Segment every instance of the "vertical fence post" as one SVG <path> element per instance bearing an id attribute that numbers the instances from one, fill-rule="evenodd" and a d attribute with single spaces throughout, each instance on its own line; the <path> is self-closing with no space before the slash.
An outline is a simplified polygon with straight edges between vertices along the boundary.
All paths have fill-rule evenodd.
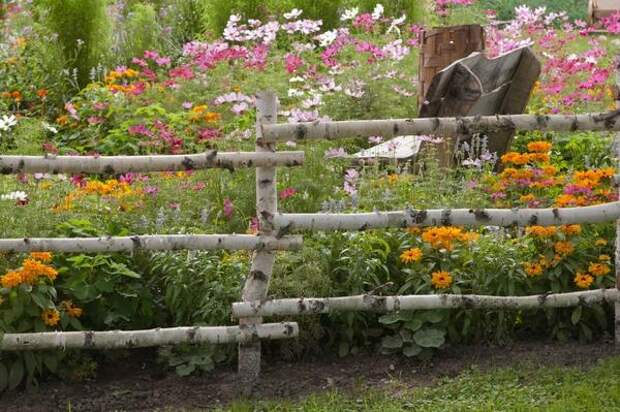
<path id="1" fill-rule="evenodd" d="M 615 260 L 616 288 L 620 289 L 620 220 L 616 220 Z M 616 109 L 620 109 L 620 55 L 616 62 L 615 79 L 614 96 Z M 615 333 L 615 343 L 617 348 L 620 347 L 620 302 L 616 302 L 615 305 L 614 327 Z M 620 169 L 620 133 L 615 134 L 614 144 L 615 154 L 617 158 L 618 165 L 617 166 L 619 171 Z"/>
<path id="2" fill-rule="evenodd" d="M 273 231 L 273 218 L 277 211 L 277 200 L 276 167 L 257 167 L 256 172 L 256 201 L 260 235 L 270 235 Z M 274 251 L 256 250 L 253 255 L 250 272 L 245 282 L 242 294 L 242 301 L 251 301 L 262 300 L 266 298 L 275 259 Z M 258 379 L 261 363 L 261 343 L 258 339 L 252 342 L 239 344 L 238 371 L 242 384 L 242 391 L 251 392 Z M 276 123 L 278 106 L 276 94 L 271 92 L 259 92 L 256 97 L 257 118 L 256 123 L 256 138 L 262 138 L 262 124 Z M 268 142 L 256 145 L 256 152 L 275 152 L 276 148 L 275 142 Z M 262 317 L 240 319 L 240 325 L 250 326 L 262 323 Z"/>

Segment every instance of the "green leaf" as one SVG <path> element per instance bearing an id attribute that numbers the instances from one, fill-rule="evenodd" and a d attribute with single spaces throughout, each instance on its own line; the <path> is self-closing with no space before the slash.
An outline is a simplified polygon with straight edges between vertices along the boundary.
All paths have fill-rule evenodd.
<path id="1" fill-rule="evenodd" d="M 404 343 L 409 343 L 413 342 L 413 332 L 407 329 L 400 329 L 399 332 L 400 335 Z"/>
<path id="2" fill-rule="evenodd" d="M 412 331 L 413 332 L 415 332 L 421 328 L 423 324 L 423 321 L 419 319 L 414 319 L 410 321 L 405 323 L 404 326 L 406 328 Z"/>
<path id="3" fill-rule="evenodd" d="M 437 323 L 441 322 L 444 318 L 444 311 L 436 310 L 427 310 L 419 313 L 418 317 L 420 320 L 432 323 Z"/>
<path id="4" fill-rule="evenodd" d="M 340 357 L 344 357 L 348 355 L 349 353 L 349 343 L 345 341 L 341 341 L 339 345 L 338 354 Z"/>
<path id="5" fill-rule="evenodd" d="M 43 357 L 43 362 L 50 372 L 55 373 L 57 370 L 58 364 L 58 360 L 55 354 L 48 354 Z"/>
<path id="6" fill-rule="evenodd" d="M 55 307 L 53 302 L 48 298 L 37 293 L 32 293 L 31 295 L 32 299 L 35 303 L 38 306 L 42 309 L 52 309 Z"/>
<path id="7" fill-rule="evenodd" d="M 379 317 L 379 323 L 386 325 L 391 325 L 397 323 L 401 320 L 399 316 L 398 312 L 393 312 Z"/>
<path id="8" fill-rule="evenodd" d="M 196 367 L 192 364 L 183 364 L 176 367 L 175 370 L 178 375 L 182 377 L 188 376 L 194 372 Z"/>
<path id="9" fill-rule="evenodd" d="M 405 356 L 409 357 L 413 357 L 419 355 L 423 348 L 415 344 L 411 344 L 404 347 L 402 352 Z"/>
<path id="10" fill-rule="evenodd" d="M 425 328 L 417 331 L 414 335 L 414 339 L 415 343 L 422 347 L 427 348 L 437 348 L 444 344 L 445 340 L 445 331 L 434 328 Z"/>
<path id="11" fill-rule="evenodd" d="M 8 384 L 8 371 L 6 367 L 3 363 L 0 362 L 0 392 L 2 392 L 7 388 Z"/>
<path id="12" fill-rule="evenodd" d="M 382 347 L 389 349 L 397 349 L 402 347 L 403 345 L 403 341 L 400 335 L 394 335 L 390 336 L 385 336 L 382 340 Z"/>
<path id="13" fill-rule="evenodd" d="M 19 386 L 22 381 L 24 377 L 24 367 L 23 363 L 21 359 L 17 359 L 13 364 L 9 372 L 8 381 L 8 390 L 12 390 Z"/>
<path id="14" fill-rule="evenodd" d="M 571 315 L 571 321 L 573 325 L 576 325 L 581 320 L 582 312 L 582 306 L 577 306 L 573 311 Z"/>

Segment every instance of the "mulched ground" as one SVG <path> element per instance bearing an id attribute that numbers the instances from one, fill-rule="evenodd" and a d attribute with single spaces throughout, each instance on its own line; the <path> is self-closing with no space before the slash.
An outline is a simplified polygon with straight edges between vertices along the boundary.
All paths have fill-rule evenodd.
<path id="1" fill-rule="evenodd" d="M 369 387 L 379 388 L 396 379 L 402 384 L 412 387 L 431 384 L 436 378 L 456 376 L 460 372 L 474 365 L 483 369 L 527 362 L 539 363 L 545 366 L 572 366 L 587 367 L 595 364 L 597 359 L 603 359 L 618 354 L 613 344 L 605 343 L 588 344 L 568 343 L 519 342 L 505 347 L 474 346 L 452 347 L 446 349 L 430 363 L 424 364 L 407 358 L 365 354 L 341 359 L 321 359 L 292 363 L 267 360 L 263 368 L 261 385 L 255 396 L 259 399 L 294 399 L 335 387 L 341 390 L 358 388 L 361 383 Z M 146 362 L 139 351 L 133 360 L 102 366 L 95 381 L 77 384 L 68 384 L 56 381 L 41 384 L 38 390 L 5 394 L 0 400 L 0 410 L 5 412 L 98 411 L 155 411 L 169 408 L 208 409 L 225 404 L 239 397 L 237 377 L 233 369 L 220 369 L 209 376 L 180 378 L 173 374 L 165 374 L 153 367 L 151 362 Z"/>

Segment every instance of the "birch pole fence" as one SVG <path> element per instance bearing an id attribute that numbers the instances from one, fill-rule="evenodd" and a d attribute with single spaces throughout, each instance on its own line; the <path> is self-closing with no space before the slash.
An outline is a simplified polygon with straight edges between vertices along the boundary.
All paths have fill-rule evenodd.
<path id="1" fill-rule="evenodd" d="M 80 156 L 0 156 L 0 174 L 36 173 L 71 173 L 116 174 L 131 172 L 154 172 L 218 168 L 232 171 L 241 167 L 257 167 L 257 185 L 272 173 L 271 185 L 262 185 L 275 191 L 275 166 L 298 166 L 303 164 L 304 152 L 276 152 L 269 150 L 259 150 L 255 152 L 234 152 L 230 153 L 213 151 L 199 154 L 162 156 L 118 156 L 104 157 Z M 268 323 L 251 322 L 235 326 L 178 327 L 143 330 L 92 331 L 23 333 L 0 333 L 0 351 L 87 349 L 112 349 L 172 345 L 184 343 L 246 343 L 253 347 L 263 339 L 281 339 L 292 338 L 298 335 L 298 325 L 294 322 Z M 256 256 L 273 256 L 273 250 L 297 250 L 302 244 L 302 236 L 273 237 L 271 231 L 263 230 L 258 236 L 227 234 L 193 234 L 84 238 L 38 238 L 0 239 L 0 252 L 21 252 L 50 251 L 67 253 L 134 252 L 138 250 L 157 251 L 188 250 L 256 250 Z M 251 295 L 252 299 L 258 299 L 265 291 Z M 275 210 L 275 205 L 268 204 L 263 210 Z M 261 279 L 259 266 L 255 274 L 257 279 Z"/>
<path id="2" fill-rule="evenodd" d="M 615 262 L 616 288 L 620 290 L 620 218 L 616 222 Z M 614 96 L 616 110 L 620 110 L 620 58 L 617 57 L 616 62 Z M 615 311 L 614 312 L 615 341 L 616 345 L 620 345 L 620 302 L 616 302 L 614 306 Z M 614 141 L 615 151 L 618 164 L 617 167 L 620 174 L 620 133 L 616 133 Z"/>

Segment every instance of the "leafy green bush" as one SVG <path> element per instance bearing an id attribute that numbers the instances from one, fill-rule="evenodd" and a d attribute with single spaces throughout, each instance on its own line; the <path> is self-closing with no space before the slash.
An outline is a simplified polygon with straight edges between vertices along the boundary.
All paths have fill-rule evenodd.
<path id="1" fill-rule="evenodd" d="M 50 31 L 56 35 L 65 59 L 65 67 L 76 72 L 75 76 L 80 86 L 85 86 L 91 80 L 91 71 L 101 63 L 106 63 L 110 41 L 110 24 L 106 12 L 107 0 L 38 0 L 41 21 Z"/>

